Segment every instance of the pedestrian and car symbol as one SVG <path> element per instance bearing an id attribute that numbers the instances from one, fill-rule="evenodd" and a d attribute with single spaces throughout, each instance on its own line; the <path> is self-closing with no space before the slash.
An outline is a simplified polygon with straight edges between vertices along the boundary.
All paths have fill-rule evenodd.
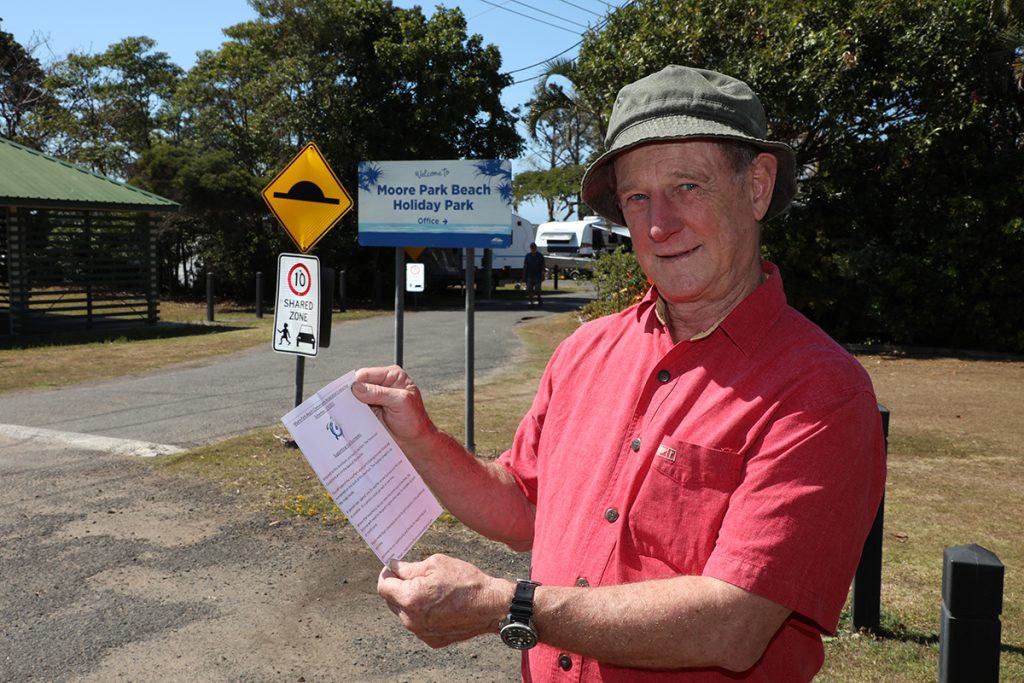
<path id="1" fill-rule="evenodd" d="M 319 348 L 317 337 L 320 329 L 320 270 L 318 258 L 313 255 L 279 254 L 277 298 L 275 309 L 273 348 L 276 352 L 313 356 L 317 355 Z"/>
<path id="2" fill-rule="evenodd" d="M 353 206 L 351 197 L 342 185 L 315 143 L 308 143 L 263 190 L 261 194 L 267 205 L 289 235 L 301 253 L 307 253 L 330 231 Z"/>

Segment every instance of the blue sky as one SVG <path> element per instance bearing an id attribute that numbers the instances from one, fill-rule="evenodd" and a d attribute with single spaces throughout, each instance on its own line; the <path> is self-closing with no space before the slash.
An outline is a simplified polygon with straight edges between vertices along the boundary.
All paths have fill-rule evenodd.
<path id="1" fill-rule="evenodd" d="M 186 69 L 193 65 L 197 51 L 217 48 L 224 41 L 223 28 L 254 17 L 255 13 L 245 0 L 3 0 L 0 6 L 0 29 L 13 34 L 23 46 L 46 40 L 33 54 L 44 63 L 73 51 L 95 53 L 128 36 L 146 35 L 155 40 L 158 49 L 167 52 L 173 62 Z M 506 107 L 522 104 L 528 99 L 543 62 L 563 52 L 565 57 L 574 57 L 584 28 L 601 22 L 610 3 L 596 0 L 457 0 L 447 2 L 395 0 L 394 5 L 406 8 L 419 5 L 429 14 L 437 4 L 461 7 L 467 19 L 469 32 L 482 34 L 486 42 L 496 44 L 502 53 L 504 68 L 512 73 L 518 82 L 502 94 Z M 523 208 L 524 217 L 535 222 L 547 219 L 541 211 Z M 514 171 L 530 168 L 528 157 L 514 162 Z"/>

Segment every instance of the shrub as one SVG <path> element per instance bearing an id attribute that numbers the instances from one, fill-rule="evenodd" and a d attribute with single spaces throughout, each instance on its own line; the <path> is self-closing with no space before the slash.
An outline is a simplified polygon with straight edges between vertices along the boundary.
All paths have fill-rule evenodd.
<path id="1" fill-rule="evenodd" d="M 639 301 L 647 291 L 650 284 L 639 265 L 634 254 L 620 246 L 616 251 L 602 253 L 595 261 L 593 268 L 593 278 L 597 291 L 596 298 L 582 309 L 583 319 L 591 319 L 620 311 Z"/>

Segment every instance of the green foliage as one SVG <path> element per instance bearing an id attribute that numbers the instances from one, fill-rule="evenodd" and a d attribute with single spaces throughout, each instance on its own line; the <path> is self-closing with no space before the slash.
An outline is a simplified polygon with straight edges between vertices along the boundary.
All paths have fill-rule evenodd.
<path id="1" fill-rule="evenodd" d="M 30 146 L 36 146 L 38 142 L 26 128 L 25 122 L 34 110 L 41 108 L 48 103 L 49 97 L 43 86 L 45 73 L 40 63 L 33 55 L 33 48 L 21 45 L 12 34 L 0 30 L 0 135 L 8 139 Z"/>
<path id="2" fill-rule="evenodd" d="M 276 252 L 291 249 L 288 239 L 260 203 L 257 192 L 307 141 L 315 141 L 346 188 L 356 190 L 356 168 L 361 159 L 511 158 L 518 155 L 521 141 L 498 95 L 512 80 L 500 72 L 500 54 L 477 35 L 468 36 L 462 11 L 438 8 L 428 20 L 419 8 L 403 10 L 384 0 L 253 0 L 259 18 L 227 28 L 228 41 L 216 52 L 205 52 L 183 82 L 175 101 L 183 120 L 183 142 L 194 160 L 183 165 L 180 182 L 187 209 L 215 228 L 203 242 L 202 257 L 220 272 L 228 270 L 232 288 L 249 291 L 254 270 L 274 273 Z M 317 255 L 328 265 L 348 271 L 351 296 L 365 296 L 382 274 L 392 272 L 392 251 L 359 249 L 354 210 L 317 246 Z M 246 194 L 256 204 L 246 207 Z"/>
<path id="3" fill-rule="evenodd" d="M 166 119 L 162 111 L 174 91 L 183 73 L 181 68 L 171 63 L 167 54 L 155 50 L 156 43 L 148 37 L 128 37 L 110 46 L 102 53 L 94 55 L 73 53 L 56 63 L 47 74 L 43 85 L 51 97 L 44 107 L 34 110 L 28 125 L 31 131 L 46 142 L 46 150 L 107 176 L 127 180 L 132 175 L 136 161 L 153 143 Z"/>
<path id="4" fill-rule="evenodd" d="M 585 168 L 580 164 L 564 166 L 558 166 L 542 171 L 525 171 L 516 175 L 513 182 L 513 190 L 516 202 L 526 202 L 536 199 L 545 200 L 549 209 L 549 220 L 556 220 L 556 214 L 561 213 L 561 220 L 567 220 L 576 209 L 577 202 L 572 198 L 578 197 L 580 185 Z"/>
<path id="5" fill-rule="evenodd" d="M 664 0 L 640 0 L 615 13 L 600 34 L 589 34 L 582 45 L 577 74 L 577 98 L 607 115 L 619 86 L 674 62 L 727 72 L 748 82 L 765 104 L 772 136 L 794 145 L 800 166 L 800 195 L 792 211 L 764 227 L 765 252 L 782 270 L 791 302 L 841 340 L 936 346 L 990 348 L 1024 352 L 1024 277 L 1024 237 L 1019 231 L 1024 209 L 1024 94 L 1023 88 L 1024 22 L 1020 3 L 969 0 L 855 1 L 703 0 L 681 3 Z"/>
<path id="6" fill-rule="evenodd" d="M 572 85 L 576 77 L 576 63 L 566 59 L 554 59 L 546 64 L 544 72 L 534 89 L 531 100 L 526 104 L 527 110 L 523 119 L 530 133 L 534 157 L 545 161 L 547 167 L 538 171 L 528 171 L 520 182 L 521 194 L 517 199 L 543 199 L 548 207 L 548 220 L 555 220 L 558 212 L 563 220 L 575 213 L 582 218 L 579 185 L 586 159 L 598 144 L 601 133 L 599 115 L 584 104 L 575 94 Z M 568 87 L 554 81 L 557 77 L 568 82 Z"/>
<path id="7" fill-rule="evenodd" d="M 639 301 L 648 290 L 649 283 L 634 254 L 620 246 L 617 250 L 600 254 L 595 260 L 593 268 L 593 279 L 597 292 L 595 299 L 583 308 L 584 317 L 591 319 L 620 311 Z"/>

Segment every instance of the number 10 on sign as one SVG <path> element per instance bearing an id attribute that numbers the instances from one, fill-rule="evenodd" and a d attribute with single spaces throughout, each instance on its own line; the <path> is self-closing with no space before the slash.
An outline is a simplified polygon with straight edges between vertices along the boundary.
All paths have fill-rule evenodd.
<path id="1" fill-rule="evenodd" d="M 320 333 L 319 316 L 320 271 L 318 258 L 314 256 L 282 253 L 279 257 L 277 294 L 273 342 L 273 349 L 278 352 L 311 356 L 316 356 L 320 346 L 318 338 Z"/>

